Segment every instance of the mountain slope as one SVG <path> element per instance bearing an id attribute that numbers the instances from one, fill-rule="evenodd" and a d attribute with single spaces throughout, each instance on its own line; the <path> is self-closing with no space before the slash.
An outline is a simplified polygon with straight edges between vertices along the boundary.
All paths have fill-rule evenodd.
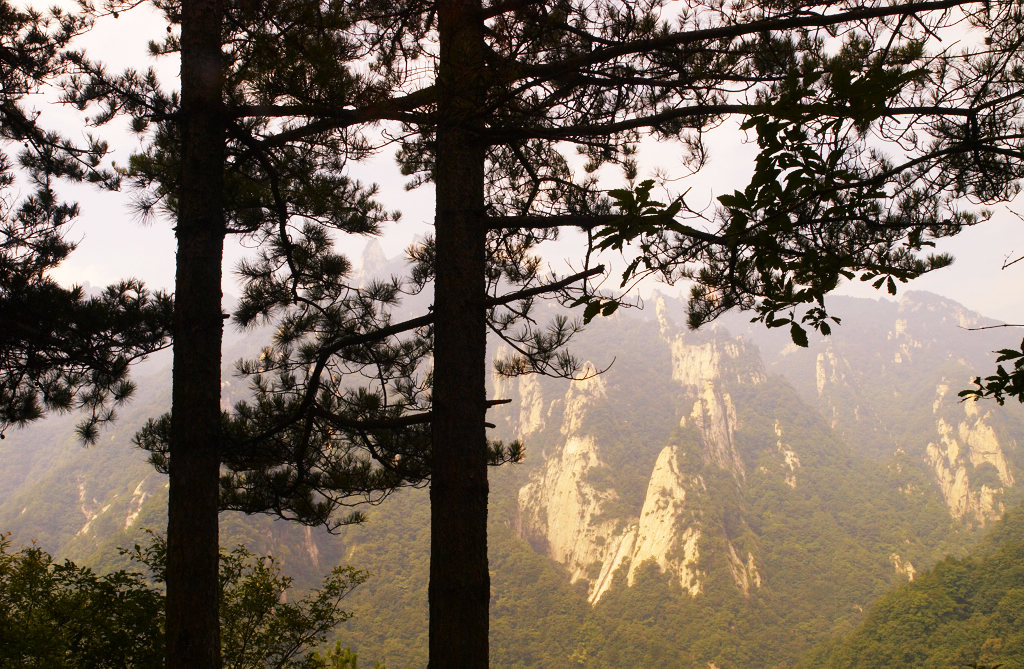
<path id="1" fill-rule="evenodd" d="M 617 360 L 644 374 L 646 392 L 624 388 L 612 371 L 545 397 L 528 380 L 529 414 L 555 418 L 561 432 L 546 428 L 530 439 L 530 429 L 519 428 L 529 444 L 539 442 L 545 457 L 518 492 L 517 529 L 535 548 L 565 566 L 569 582 L 585 585 L 589 601 L 617 627 L 636 627 L 657 619 L 659 629 L 671 630 L 678 656 L 671 661 L 714 662 L 718 667 L 792 663 L 825 629 L 852 625 L 872 599 L 914 573 L 914 564 L 926 564 L 959 544 L 966 529 L 949 515 L 937 490 L 907 494 L 906 489 L 926 489 L 926 480 L 908 481 L 917 471 L 902 471 L 867 454 L 851 450 L 782 377 L 768 374 L 756 348 L 723 332 L 683 333 L 664 318 L 625 325 L 630 346 L 619 351 Z M 612 665 L 607 642 L 586 652 L 596 666 Z M 630 428 L 651 403 L 661 407 L 636 430 Z M 632 448 L 623 448 L 623 432 L 646 435 Z"/>
<path id="2" fill-rule="evenodd" d="M 979 546 L 965 558 L 947 558 L 910 583 L 886 595 L 872 607 L 862 625 L 852 634 L 817 649 L 802 660 L 799 666 L 868 669 L 894 667 L 953 667 L 977 664 L 1000 665 L 1006 669 L 1024 667 L 1024 506 L 1007 513 Z"/>
<path id="3" fill-rule="evenodd" d="M 996 324 L 950 300 L 926 293 L 908 292 L 899 302 L 847 299 L 835 299 L 835 311 L 845 318 L 828 338 L 812 338 L 809 350 L 796 350 L 785 333 L 755 327 L 733 314 L 723 321 L 761 348 L 768 369 L 784 375 L 808 403 L 818 409 L 838 435 L 854 448 L 882 460 L 898 459 L 900 467 L 909 467 L 938 487 L 951 515 L 969 526 L 984 527 L 1020 498 L 1016 472 L 1024 468 L 1024 451 L 1017 439 L 1024 431 L 1024 410 L 1018 405 L 999 407 L 990 402 L 961 402 L 956 393 L 970 385 L 971 377 L 994 370 L 994 351 L 1016 341 L 1003 330 L 971 330 Z"/>

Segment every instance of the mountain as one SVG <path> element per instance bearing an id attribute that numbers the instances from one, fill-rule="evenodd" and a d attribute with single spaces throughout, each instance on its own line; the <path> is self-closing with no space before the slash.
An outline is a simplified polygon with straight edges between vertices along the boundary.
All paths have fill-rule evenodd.
<path id="1" fill-rule="evenodd" d="M 990 351 L 1006 346 L 998 330 L 963 330 L 992 323 L 948 300 L 910 292 L 899 302 L 836 298 L 832 309 L 845 318 L 833 334 L 799 350 L 785 336 L 732 315 L 708 331 L 690 332 L 680 325 L 684 306 L 665 296 L 647 311 L 625 311 L 593 323 L 574 345 L 575 354 L 601 373 L 574 383 L 532 376 L 492 379 L 491 396 L 512 400 L 490 412 L 496 436 L 523 438 L 528 453 L 524 464 L 491 471 L 492 665 L 501 667 L 630 666 L 715 667 L 792 666 L 817 643 L 856 629 L 875 600 L 950 554 L 964 555 L 1006 510 L 1020 503 L 1024 456 L 1015 436 L 1024 433 L 1022 408 L 959 402 L 956 392 L 993 365 Z M 103 566 L 119 565 L 115 547 L 134 542 L 141 527 L 162 528 L 165 482 L 129 442 L 141 421 L 166 409 L 165 362 L 154 361 L 140 380 L 139 395 L 101 445 L 83 450 L 72 441 L 69 418 L 62 417 L 14 434 L 0 444 L 0 527 L 13 532 L 16 543 L 36 538 L 48 550 Z M 375 574 L 346 601 L 357 615 L 338 635 L 364 658 L 387 661 L 389 667 L 422 666 L 425 657 L 428 512 L 425 490 L 398 493 L 369 513 L 369 522 L 334 536 L 263 518 L 225 517 L 222 542 L 273 552 L 300 583 L 311 584 L 322 571 L 340 560 Z M 258 349 L 263 333 L 253 333 L 232 344 L 229 361 Z M 226 394 L 244 393 L 244 382 L 231 378 Z"/>

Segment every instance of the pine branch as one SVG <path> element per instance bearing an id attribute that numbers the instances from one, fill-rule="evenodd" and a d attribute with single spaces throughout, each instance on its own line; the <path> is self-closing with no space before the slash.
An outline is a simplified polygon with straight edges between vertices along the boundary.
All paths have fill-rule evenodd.
<path id="1" fill-rule="evenodd" d="M 301 420 L 311 411 L 333 416 L 313 407 L 320 385 L 321 377 L 331 358 L 346 348 L 373 343 L 392 336 L 430 325 L 434 318 L 433 312 L 422 316 L 369 332 L 339 338 L 325 344 L 312 369 L 309 374 L 308 383 L 300 402 L 291 415 L 273 427 L 246 440 L 250 443 L 259 442 L 274 436 Z M 483 306 L 490 307 L 497 306 L 562 289 L 576 282 L 604 272 L 604 266 L 600 265 L 547 284 L 488 299 Z M 418 422 L 427 422 L 413 420 L 409 425 Z M 406 425 L 395 423 L 395 427 Z M 388 427 L 383 424 L 376 427 Z"/>
<path id="2" fill-rule="evenodd" d="M 288 129 L 262 139 L 260 143 L 267 147 L 282 146 L 313 135 L 358 125 L 388 120 L 422 123 L 426 117 L 424 113 L 414 113 L 417 109 L 434 104 L 436 100 L 436 90 L 433 85 L 404 96 L 371 103 L 363 107 L 350 109 L 333 106 L 307 105 L 241 105 L 232 109 L 236 118 L 255 117 L 271 118 L 278 117 L 308 117 L 318 119 L 301 126 Z"/>
<path id="3" fill-rule="evenodd" d="M 599 227 L 614 225 L 624 220 L 626 216 L 613 214 L 596 215 L 573 215 L 536 216 L 505 216 L 488 218 L 490 230 L 545 229 L 557 227 L 575 227 L 584 230 L 592 230 Z M 681 234 L 711 244 L 725 244 L 729 241 L 724 237 L 674 222 L 674 226 L 683 228 Z M 641 216 L 638 221 L 662 222 L 664 218 L 657 216 Z"/>
<path id="4" fill-rule="evenodd" d="M 313 408 L 312 413 L 317 416 L 324 419 L 334 427 L 342 429 L 363 431 L 368 430 L 393 429 L 429 423 L 432 415 L 430 411 L 404 415 L 388 419 L 377 419 L 353 420 L 319 408 Z"/>
<path id="5" fill-rule="evenodd" d="M 677 47 L 715 40 L 733 39 L 750 35 L 807 28 L 824 28 L 869 19 L 946 10 L 969 5 L 985 6 L 984 0 L 934 0 L 921 2 L 895 2 L 891 5 L 876 7 L 862 7 L 833 14 L 812 13 L 789 18 L 770 18 L 717 27 L 684 31 L 655 38 L 628 41 L 611 46 L 596 49 L 588 53 L 556 62 L 528 65 L 513 62 L 507 64 L 519 76 L 531 76 L 547 80 L 561 77 L 623 57 L 668 50 Z"/>
<path id="6" fill-rule="evenodd" d="M 497 297 L 493 297 L 486 300 L 485 305 L 489 307 L 498 306 L 542 294 L 559 290 L 587 278 L 603 273 L 605 269 L 604 265 L 597 266 L 574 274 L 557 281 L 532 288 L 523 290 Z"/>

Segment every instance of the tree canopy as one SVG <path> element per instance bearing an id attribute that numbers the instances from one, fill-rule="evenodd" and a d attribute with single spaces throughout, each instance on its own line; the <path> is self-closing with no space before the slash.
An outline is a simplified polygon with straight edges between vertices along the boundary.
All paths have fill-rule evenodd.
<path id="1" fill-rule="evenodd" d="M 277 96 L 243 112 L 289 118 L 280 133 L 296 142 L 333 128 L 355 147 L 399 143 L 399 158 L 413 185 L 433 183 L 436 195 L 435 236 L 411 251 L 414 288 L 433 282 L 433 309 L 425 315 L 368 332 L 333 332 L 319 325 L 288 333 L 287 345 L 265 357 L 260 398 L 294 426 L 280 451 L 300 458 L 263 462 L 260 470 L 288 483 L 266 505 L 272 509 L 290 506 L 308 519 L 311 499 L 331 504 L 322 480 L 306 477 L 320 464 L 322 435 L 345 435 L 384 470 L 406 466 L 411 454 L 379 449 L 381 430 L 431 421 L 429 467 L 432 501 L 431 666 L 486 665 L 486 410 L 496 401 L 485 398 L 486 332 L 494 333 L 514 353 L 498 365 L 504 373 L 551 372 L 572 376 L 578 369 L 564 347 L 579 322 L 534 323 L 530 308 L 546 293 L 586 307 L 584 318 L 615 311 L 622 295 L 595 290 L 601 253 L 639 247 L 620 283 L 624 289 L 647 272 L 695 283 L 689 318 L 695 327 L 732 307 L 752 309 L 770 326 L 789 326 L 795 342 L 805 344 L 808 327 L 827 333 L 836 320 L 825 308 L 825 295 L 844 278 L 859 278 L 894 293 L 897 283 L 949 263 L 948 257 L 928 254 L 933 241 L 980 220 L 963 201 L 996 201 L 1015 193 L 1018 170 L 1018 6 L 948 1 L 907 3 L 640 3 L 500 3 L 454 2 L 347 5 L 335 33 L 350 48 L 348 66 L 359 73 L 360 93 L 323 99 Z M 685 174 L 705 164 L 705 133 L 732 116 L 757 139 L 760 151 L 749 186 L 719 198 L 719 207 L 697 212 L 664 178 L 665 205 L 652 199 L 653 183 L 639 179 L 644 141 L 677 142 Z M 412 357 L 403 371 L 429 384 L 385 374 L 368 389 L 354 390 L 343 380 L 366 343 L 387 341 L 391 351 L 422 350 L 424 334 L 432 346 L 429 376 L 416 376 Z M 568 276 L 549 276 L 534 252 L 569 226 L 585 231 L 576 270 Z M 284 309 L 295 314 L 329 309 L 329 299 L 312 308 L 279 289 L 262 310 Z M 935 38 L 951 30 L 977 36 L 951 48 Z M 290 267 L 279 255 L 277 284 L 287 286 Z M 608 173 L 619 169 L 624 188 L 608 189 Z M 266 434 L 266 419 L 250 420 L 249 433 Z M 399 343 L 395 334 L 420 330 L 417 338 Z M 402 378 L 404 394 L 388 387 Z M 269 148 L 281 140 L 259 138 Z"/>
<path id="2" fill-rule="evenodd" d="M 83 669 L 121 668 L 152 669 L 163 665 L 164 647 L 163 584 L 166 566 L 166 543 L 153 534 L 148 542 L 123 550 L 137 568 L 99 575 L 68 560 L 60 563 L 36 545 L 13 552 L 9 535 L 0 535 L 0 656 L 2 666 Z M 366 579 L 366 573 L 347 567 L 335 567 L 318 588 L 295 601 L 287 601 L 293 579 L 281 574 L 280 564 L 271 556 L 256 556 L 242 546 L 220 552 L 220 623 L 223 633 L 223 666 L 229 669 L 315 669 L 333 661 L 343 667 L 346 656 L 354 668 L 355 657 L 338 649 L 325 659 L 315 651 L 331 631 L 351 616 L 340 607 L 343 597 Z"/>

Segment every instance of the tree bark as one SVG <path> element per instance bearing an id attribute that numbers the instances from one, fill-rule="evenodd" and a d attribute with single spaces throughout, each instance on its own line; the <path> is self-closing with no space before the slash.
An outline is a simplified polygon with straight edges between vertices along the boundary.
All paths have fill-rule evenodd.
<path id="1" fill-rule="evenodd" d="M 222 0 L 184 0 L 182 4 L 181 51 L 181 111 L 182 155 L 178 197 L 177 254 L 174 332 L 167 544 L 166 644 L 168 669 L 219 669 L 220 663 L 218 599 L 218 519 L 221 356 L 222 329 L 221 288 L 225 229 L 223 209 L 224 117 L 222 107 L 222 75 L 221 30 L 224 9 Z"/>
<path id="2" fill-rule="evenodd" d="M 439 7 L 438 125 L 436 135 L 436 252 L 431 499 L 431 551 L 429 597 L 430 620 L 429 669 L 485 669 L 488 665 L 489 577 L 487 559 L 487 477 L 485 419 L 486 406 L 485 259 L 484 174 L 485 145 L 481 136 L 484 95 L 484 46 L 482 13 L 479 0 L 443 0 Z"/>

